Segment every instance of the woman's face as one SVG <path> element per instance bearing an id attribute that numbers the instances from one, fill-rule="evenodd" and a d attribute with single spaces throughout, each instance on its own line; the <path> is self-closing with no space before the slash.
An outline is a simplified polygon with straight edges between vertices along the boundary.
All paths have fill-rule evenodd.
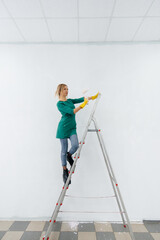
<path id="1" fill-rule="evenodd" d="M 61 92 L 60 96 L 61 94 L 61 96 L 66 97 L 68 94 L 68 87 L 66 85 Z"/>

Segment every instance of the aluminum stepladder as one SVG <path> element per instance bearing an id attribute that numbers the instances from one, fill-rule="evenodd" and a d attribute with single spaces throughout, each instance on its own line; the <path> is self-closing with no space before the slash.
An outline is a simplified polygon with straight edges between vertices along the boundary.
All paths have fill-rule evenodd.
<path id="1" fill-rule="evenodd" d="M 85 130 L 81 141 L 75 157 L 74 163 L 71 168 L 70 171 L 68 178 L 64 186 L 63 187 L 57 202 L 53 213 L 50 222 L 49 226 L 43 238 L 43 240 L 49 240 L 49 236 L 52 230 L 53 225 L 56 221 L 57 216 L 60 208 L 63 203 L 67 189 L 68 189 L 69 182 L 75 169 L 77 161 L 80 155 L 81 150 L 85 140 L 88 131 L 89 132 L 96 132 L 104 158 L 105 162 L 108 172 L 113 189 L 116 199 L 119 209 L 124 227 L 126 228 L 126 224 L 128 224 L 129 231 L 131 239 L 136 240 L 135 239 L 130 222 L 122 197 L 120 192 L 119 187 L 114 174 L 107 152 L 100 130 L 98 127 L 96 120 L 94 116 L 95 111 L 99 100 L 101 96 L 100 92 L 95 102 L 90 116 Z M 92 120 L 96 129 L 89 129 L 89 127 L 91 123 Z"/>

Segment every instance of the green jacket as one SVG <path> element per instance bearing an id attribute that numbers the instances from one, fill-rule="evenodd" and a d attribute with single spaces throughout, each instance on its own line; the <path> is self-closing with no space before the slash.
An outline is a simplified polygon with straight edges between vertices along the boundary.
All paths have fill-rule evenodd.
<path id="1" fill-rule="evenodd" d="M 76 134 L 76 124 L 74 111 L 73 109 L 75 108 L 74 104 L 83 102 L 84 101 L 84 97 L 80 97 L 82 98 L 72 99 L 70 99 L 70 98 L 65 101 L 58 101 L 57 103 L 57 107 L 60 112 L 61 112 L 62 116 L 60 121 L 58 125 L 56 136 L 56 138 L 69 138 L 71 135 Z"/>

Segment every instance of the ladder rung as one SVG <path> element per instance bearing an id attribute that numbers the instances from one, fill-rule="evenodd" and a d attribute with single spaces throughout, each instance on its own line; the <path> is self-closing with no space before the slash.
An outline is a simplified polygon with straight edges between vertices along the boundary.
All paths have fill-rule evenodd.
<path id="1" fill-rule="evenodd" d="M 104 212 L 100 211 L 69 211 L 63 210 L 62 212 L 62 210 L 58 212 L 63 213 L 116 213 L 114 214 L 121 213 L 126 213 L 123 211 L 112 212 L 102 211 Z"/>
<path id="2" fill-rule="evenodd" d="M 88 132 L 98 132 L 100 130 L 96 129 L 88 129 Z"/>
<path id="3" fill-rule="evenodd" d="M 64 195 L 67 197 L 74 198 L 84 198 L 93 199 L 97 199 L 108 198 L 117 197 L 115 195 L 107 196 L 94 197 L 84 196 L 77 196 L 67 195 L 68 194 Z"/>

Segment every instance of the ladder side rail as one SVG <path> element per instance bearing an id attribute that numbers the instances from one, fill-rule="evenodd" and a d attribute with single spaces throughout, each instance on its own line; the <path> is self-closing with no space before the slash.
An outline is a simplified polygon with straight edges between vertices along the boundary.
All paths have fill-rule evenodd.
<path id="1" fill-rule="evenodd" d="M 124 210 L 126 219 L 127 220 L 130 233 L 132 240 L 135 240 L 135 238 L 133 234 L 132 228 L 130 222 L 125 206 L 122 198 L 118 184 L 116 185 L 117 189 L 116 187 L 121 203 L 121 204 Z M 98 134 L 103 145 L 105 154 L 107 157 L 107 159 L 105 158 L 107 160 L 106 162 L 108 161 L 111 171 L 115 180 L 116 180 L 113 170 L 112 165 L 111 167 L 111 163 L 108 156 L 107 151 L 105 146 L 104 141 L 101 134 L 99 133 L 101 132 L 97 132 L 97 134 Z M 94 121 L 96 128 L 98 128 L 95 118 L 94 117 Z M 117 181 L 116 182 L 117 184 Z"/>
<path id="2" fill-rule="evenodd" d="M 96 132 L 97 134 L 97 135 L 100 145 L 105 161 L 106 166 L 108 171 L 111 183 L 116 197 L 116 199 L 119 209 L 123 223 L 125 224 L 125 220 L 123 215 L 122 212 L 123 211 L 121 207 L 121 206 L 116 190 L 115 185 L 114 185 L 112 176 L 110 170 L 106 157 L 103 144 L 101 141 L 100 136 L 100 132 Z M 97 127 L 96 124 L 95 127 Z M 95 122 L 94 123 L 95 125 Z"/>
<path id="3" fill-rule="evenodd" d="M 65 195 L 66 191 L 68 187 L 69 182 L 74 171 L 76 166 L 77 160 L 79 158 L 82 147 L 88 131 L 88 127 L 89 127 L 94 114 L 101 94 L 100 93 L 96 100 L 91 113 L 86 127 L 83 135 L 81 143 L 78 149 L 78 151 L 76 155 L 76 158 L 71 168 L 70 173 L 64 186 L 62 190 L 57 203 L 58 203 L 55 208 L 51 218 L 51 221 L 44 237 L 44 240 L 48 240 L 47 239 L 51 232 L 54 221 L 55 222 L 60 208 L 63 203 L 63 202 Z"/>

